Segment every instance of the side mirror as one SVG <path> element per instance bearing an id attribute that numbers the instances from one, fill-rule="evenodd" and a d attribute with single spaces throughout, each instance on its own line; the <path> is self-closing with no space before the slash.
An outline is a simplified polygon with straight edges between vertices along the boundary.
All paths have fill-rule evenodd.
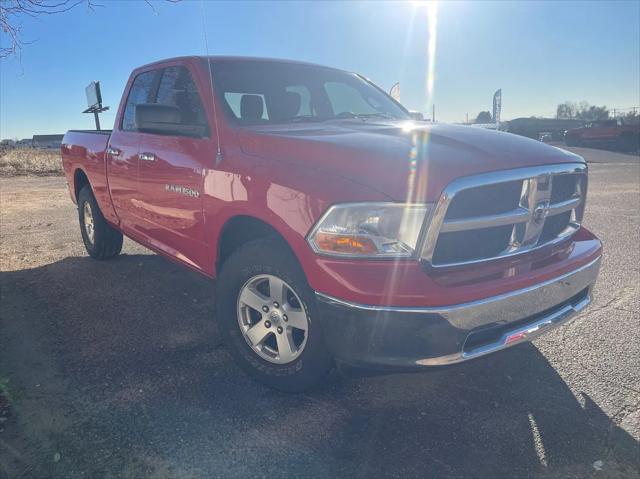
<path id="1" fill-rule="evenodd" d="M 424 117 L 422 113 L 418 111 L 409 111 L 410 118 L 416 121 L 424 121 Z"/>
<path id="2" fill-rule="evenodd" d="M 204 129 L 202 126 L 185 124 L 182 123 L 181 113 L 178 107 L 168 105 L 156 104 L 137 104 L 134 111 L 136 129 L 142 132 L 173 135 L 196 136 L 204 136 Z"/>

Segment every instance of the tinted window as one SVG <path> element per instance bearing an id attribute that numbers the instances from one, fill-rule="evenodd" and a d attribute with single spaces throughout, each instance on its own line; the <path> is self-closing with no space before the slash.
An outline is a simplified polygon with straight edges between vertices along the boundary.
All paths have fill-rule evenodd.
<path id="1" fill-rule="evenodd" d="M 137 75 L 130 89 L 121 125 L 123 130 L 135 130 L 135 107 L 137 104 L 150 102 L 150 98 L 155 78 L 157 71 L 149 71 Z"/>
<path id="2" fill-rule="evenodd" d="M 211 69 L 216 91 L 221 97 L 224 113 L 234 122 L 248 125 L 272 123 L 327 121 L 334 119 L 352 119 L 383 118 L 409 120 L 408 113 L 383 92 L 369 82 L 355 74 L 334 69 L 293 63 L 253 61 L 213 62 Z"/>
<path id="3" fill-rule="evenodd" d="M 181 123 L 184 125 L 202 127 L 206 130 L 207 122 L 205 112 L 201 100 L 194 82 L 190 73 L 186 67 L 168 67 L 163 71 L 156 98 L 156 103 L 173 106 L 179 108 Z"/>

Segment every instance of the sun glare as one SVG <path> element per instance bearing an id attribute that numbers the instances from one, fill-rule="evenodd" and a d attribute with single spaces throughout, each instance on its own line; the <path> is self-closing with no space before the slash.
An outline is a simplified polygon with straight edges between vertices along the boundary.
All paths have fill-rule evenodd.
<path id="1" fill-rule="evenodd" d="M 426 87 L 427 95 L 425 109 L 428 111 L 433 103 L 433 99 L 435 78 L 435 64 L 437 40 L 438 0 L 414 0 L 410 2 L 414 9 L 414 13 L 418 11 L 423 12 L 427 18 L 427 60 Z"/>

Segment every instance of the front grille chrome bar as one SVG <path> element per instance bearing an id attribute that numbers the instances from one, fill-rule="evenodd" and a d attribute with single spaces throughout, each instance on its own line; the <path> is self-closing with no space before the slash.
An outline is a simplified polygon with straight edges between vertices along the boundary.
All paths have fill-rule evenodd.
<path id="1" fill-rule="evenodd" d="M 460 219 L 445 220 L 440 232 L 453 232 L 501 226 L 509 225 L 528 221 L 530 215 L 529 210 L 522 208 L 517 209 L 506 213 Z"/>
<path id="2" fill-rule="evenodd" d="M 518 254 L 563 240 L 579 229 L 585 202 L 587 165 L 580 163 L 560 164 L 501 171 L 457 179 L 446 187 L 437 203 L 424 239 L 421 258 L 434 267 L 445 267 L 482 262 Z M 499 254 L 488 258 L 481 258 L 458 262 L 434 263 L 434 253 L 441 233 L 450 233 L 491 228 L 513 226 L 512 238 L 507 247 Z M 466 190 L 515 181 L 522 181 L 522 191 L 519 203 L 513 210 L 497 214 L 478 216 L 446 218 L 447 211 L 456 195 Z M 575 189 L 569 199 L 552 202 L 553 180 L 561 175 L 577 175 Z M 571 211 L 571 216 L 566 228 L 553 238 L 540 241 L 546 218 Z"/>
<path id="3" fill-rule="evenodd" d="M 458 219 L 445 220 L 440 232 L 453 232 L 494 227 L 523 223 L 529 221 L 531 214 L 530 210 L 521 207 L 517 209 L 509 212 L 499 214 Z M 568 200 L 548 205 L 547 217 L 563 213 L 574 209 L 578 207 L 582 200 L 580 197 L 575 197 Z"/>
<path id="4" fill-rule="evenodd" d="M 582 199 L 581 197 L 574 197 L 570 199 L 562 202 L 550 204 L 547 216 L 551 216 L 563 213 L 574 209 L 580 206 Z"/>

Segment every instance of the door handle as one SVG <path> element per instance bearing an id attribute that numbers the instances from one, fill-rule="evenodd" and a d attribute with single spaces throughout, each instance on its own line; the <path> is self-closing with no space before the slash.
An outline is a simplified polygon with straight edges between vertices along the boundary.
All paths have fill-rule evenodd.
<path id="1" fill-rule="evenodd" d="M 106 151 L 107 154 L 111 156 L 116 157 L 120 156 L 122 153 L 122 151 L 116 148 L 110 147 L 108 147 Z"/>
<path id="2" fill-rule="evenodd" d="M 144 152 L 139 154 L 139 159 L 142 161 L 155 161 L 155 155 L 152 153 L 151 153 Z"/>

